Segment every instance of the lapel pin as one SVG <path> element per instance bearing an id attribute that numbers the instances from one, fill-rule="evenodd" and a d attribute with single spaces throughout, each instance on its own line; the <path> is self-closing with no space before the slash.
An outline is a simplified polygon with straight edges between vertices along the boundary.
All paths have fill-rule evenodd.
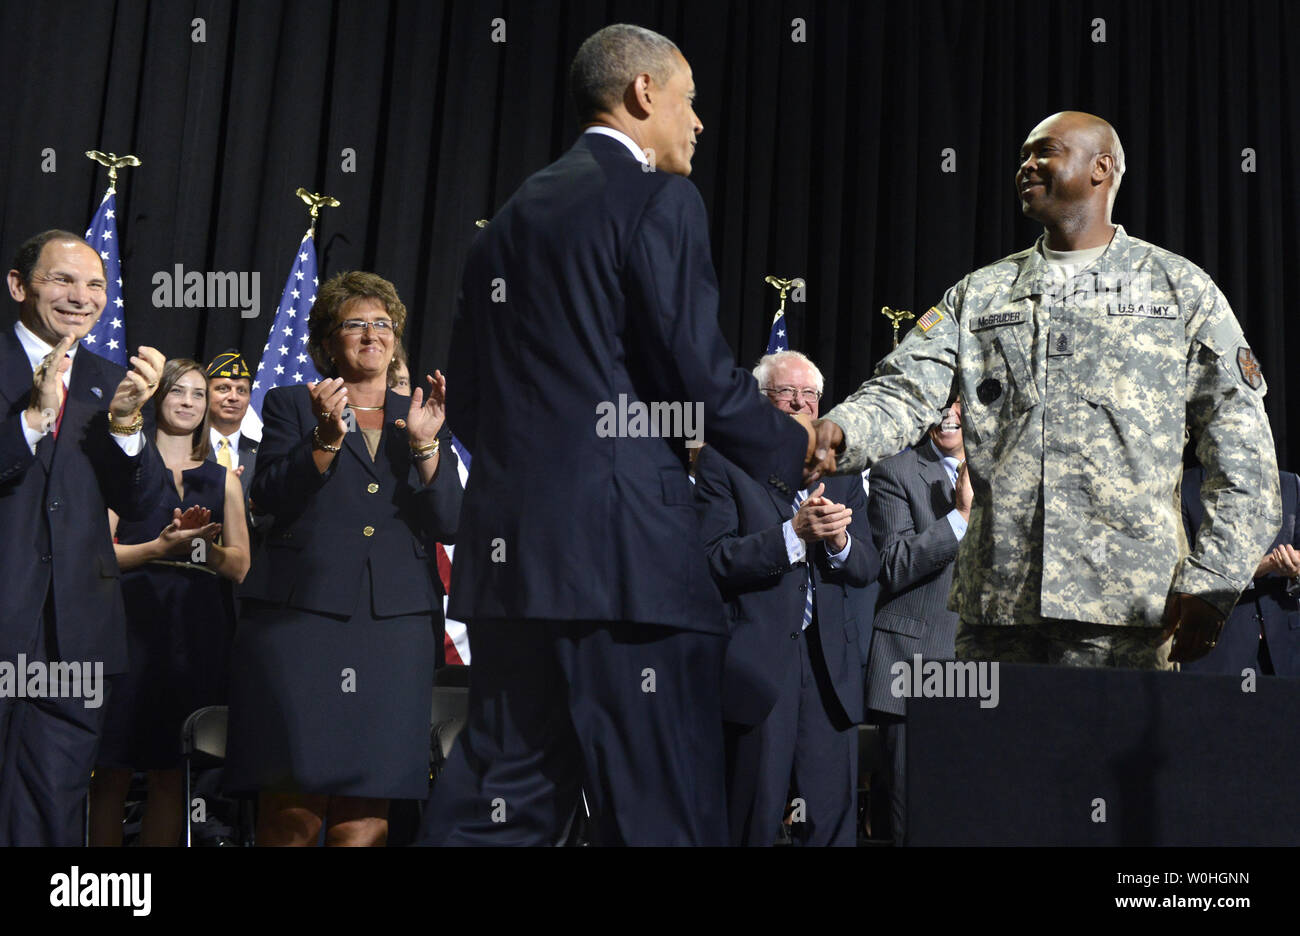
<path id="1" fill-rule="evenodd" d="M 400 430 L 406 428 L 406 422 L 404 419 L 399 417 L 400 418 L 395 419 L 394 424 L 395 428 Z"/>

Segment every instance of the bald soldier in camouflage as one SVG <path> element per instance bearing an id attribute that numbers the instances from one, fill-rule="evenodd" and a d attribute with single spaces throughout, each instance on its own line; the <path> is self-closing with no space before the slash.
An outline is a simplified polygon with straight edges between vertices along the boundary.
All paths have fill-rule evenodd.
<path id="1" fill-rule="evenodd" d="M 1255 358 L 1224 296 L 1203 271 L 1182 257 L 1130 236 L 1109 217 L 1124 168 L 1123 150 L 1111 125 L 1092 115 L 1065 111 L 1038 124 L 1025 141 L 1015 179 L 1023 212 L 1046 228 L 1036 245 L 971 273 L 951 288 L 862 387 L 820 421 L 813 474 L 856 471 L 900 449 L 933 422 L 955 385 L 961 396 L 969 475 L 975 492 L 969 528 L 958 555 L 949 607 L 961 615 L 956 644 L 958 658 L 1158 669 L 1201 657 L 1215 644 L 1225 618 L 1279 528 L 1281 511 L 1274 447 L 1262 400 L 1267 388 Z M 1181 457 L 1188 435 L 1207 471 L 1206 526 L 1190 556 L 1179 513 Z"/>

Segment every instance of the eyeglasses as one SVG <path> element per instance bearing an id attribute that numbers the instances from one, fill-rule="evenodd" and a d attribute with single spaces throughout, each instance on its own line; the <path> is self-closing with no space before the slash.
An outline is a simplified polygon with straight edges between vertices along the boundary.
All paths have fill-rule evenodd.
<path id="1" fill-rule="evenodd" d="M 367 328 L 373 329 L 376 335 L 390 335 L 394 333 L 394 323 L 390 320 L 378 320 L 370 321 L 355 319 L 350 319 L 339 323 L 336 330 L 348 335 L 361 335 Z"/>
<path id="2" fill-rule="evenodd" d="M 787 402 L 791 401 L 798 396 L 805 400 L 812 401 L 820 400 L 822 396 L 822 391 L 810 388 L 798 389 L 791 387 L 782 387 L 778 388 L 762 388 L 763 392 L 773 395 L 776 399 Z"/>

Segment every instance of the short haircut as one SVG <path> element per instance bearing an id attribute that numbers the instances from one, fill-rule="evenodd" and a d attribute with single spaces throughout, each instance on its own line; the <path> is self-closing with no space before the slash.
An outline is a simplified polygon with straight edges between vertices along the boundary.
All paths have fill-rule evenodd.
<path id="1" fill-rule="evenodd" d="M 192 372 L 197 372 L 202 381 L 205 392 L 207 388 L 207 378 L 203 365 L 193 359 L 169 359 L 165 364 L 155 396 L 155 412 L 160 416 L 162 402 L 183 376 Z M 203 419 L 193 433 L 191 457 L 197 461 L 204 461 L 210 452 L 209 411 L 205 403 Z"/>
<path id="2" fill-rule="evenodd" d="M 759 360 L 752 373 L 758 383 L 760 390 L 765 388 L 774 367 L 779 363 L 786 361 L 797 360 L 811 367 L 815 375 L 816 388 L 819 393 L 824 391 L 824 378 L 819 369 L 807 356 L 800 352 L 792 350 L 787 350 L 765 355 Z"/>
<path id="3" fill-rule="evenodd" d="M 29 284 L 31 275 L 37 264 L 45 246 L 49 243 L 55 241 L 63 242 L 68 241 L 83 244 L 93 251 L 99 258 L 99 253 L 81 235 L 62 229 L 51 229 L 38 234 L 28 239 L 19 247 L 14 259 L 12 269 L 16 270 L 24 284 Z M 100 257 L 101 268 L 107 276 L 102 256 Z"/>
<path id="4" fill-rule="evenodd" d="M 308 334 L 308 349 L 318 372 L 325 377 L 337 377 L 337 369 L 325 347 L 325 342 L 343 320 L 347 308 L 353 301 L 361 299 L 375 299 L 382 303 L 393 322 L 394 344 L 399 344 L 402 339 L 407 312 L 393 284 L 375 273 L 359 271 L 349 271 L 338 274 L 325 282 L 319 289 L 309 317 Z"/>
<path id="5" fill-rule="evenodd" d="M 676 45 L 664 36 L 639 26 L 624 24 L 614 24 L 601 29 L 583 42 L 572 63 L 569 75 L 570 91 L 574 101 L 580 123 L 591 122 L 599 113 L 613 111 L 622 99 L 627 88 L 639 73 L 649 73 L 657 85 L 665 84 L 679 66 L 676 58 L 680 53 Z"/>

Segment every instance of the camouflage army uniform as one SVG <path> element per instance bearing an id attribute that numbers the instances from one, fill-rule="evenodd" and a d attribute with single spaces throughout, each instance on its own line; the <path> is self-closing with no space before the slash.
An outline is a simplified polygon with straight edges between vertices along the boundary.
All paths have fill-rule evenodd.
<path id="1" fill-rule="evenodd" d="M 826 415 L 844 430 L 846 444 L 837 471 L 856 471 L 905 447 L 933 422 L 955 383 L 962 398 L 965 445 L 975 497 L 969 527 L 958 554 L 949 605 L 967 626 L 1065 623 L 1159 628 L 1169 591 L 1190 592 L 1228 614 L 1280 525 L 1281 507 L 1273 442 L 1262 402 L 1267 387 L 1228 302 L 1206 274 L 1183 257 L 1128 236 L 1120 226 L 1105 253 L 1067 282 L 1057 277 L 1035 247 L 977 270 L 952 287 L 860 389 Z M 1186 432 L 1207 470 L 1207 529 L 1190 556 L 1181 521 L 1179 489 Z"/>

